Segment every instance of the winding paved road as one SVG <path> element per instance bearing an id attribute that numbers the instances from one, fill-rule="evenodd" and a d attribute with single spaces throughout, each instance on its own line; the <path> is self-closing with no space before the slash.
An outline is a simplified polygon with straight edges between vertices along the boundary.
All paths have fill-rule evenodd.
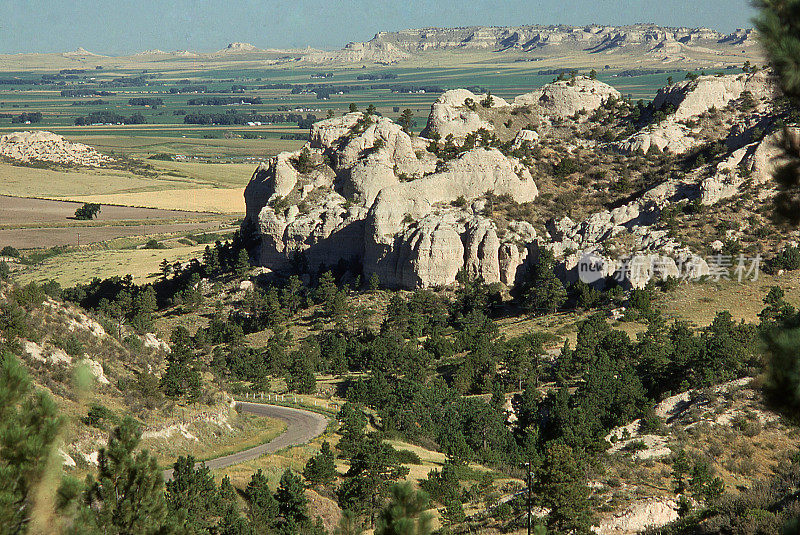
<path id="1" fill-rule="evenodd" d="M 287 447 L 303 444 L 312 440 L 323 433 L 329 422 L 328 418 L 318 413 L 304 410 L 274 405 L 245 402 L 237 402 L 236 406 L 239 410 L 253 414 L 281 420 L 286 422 L 287 426 L 284 432 L 269 442 L 232 454 L 205 461 L 205 465 L 211 469 L 217 469 L 252 460 L 266 454 L 273 453 Z M 163 472 L 166 481 L 172 478 L 172 468 Z"/>

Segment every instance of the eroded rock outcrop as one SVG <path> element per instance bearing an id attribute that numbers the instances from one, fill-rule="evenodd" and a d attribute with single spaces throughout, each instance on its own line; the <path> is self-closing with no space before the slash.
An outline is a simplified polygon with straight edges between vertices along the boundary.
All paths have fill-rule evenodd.
<path id="1" fill-rule="evenodd" d="M 706 205 L 712 205 L 724 199 L 738 194 L 746 183 L 755 186 L 762 186 L 769 183 L 776 168 L 779 164 L 783 153 L 780 143 L 783 132 L 775 132 L 762 140 L 742 147 L 734 151 L 725 159 L 717 165 L 714 175 L 701 181 L 701 202 Z M 789 135 L 800 136 L 800 129 L 790 129 Z"/>
<path id="2" fill-rule="evenodd" d="M 572 80 L 565 80 L 546 85 L 538 90 L 518 96 L 514 100 L 514 107 L 529 105 L 536 107 L 542 115 L 552 118 L 562 118 L 570 117 L 581 111 L 590 112 L 595 110 L 611 99 L 618 100 L 622 98 L 621 93 L 609 85 L 588 77 L 578 77 Z"/>
<path id="3" fill-rule="evenodd" d="M 465 89 L 455 89 L 443 93 L 432 106 L 426 127 L 422 134 L 424 136 L 432 136 L 437 135 L 443 139 L 451 136 L 458 141 L 463 141 L 466 136 L 480 129 L 493 130 L 493 125 L 487 120 L 482 117 L 480 108 L 493 108 L 509 106 L 506 101 L 498 97 L 493 96 L 489 102 L 486 94 L 477 94 Z"/>
<path id="4" fill-rule="evenodd" d="M 662 215 L 673 210 L 672 204 L 699 201 L 709 204 L 740 192 L 745 183 L 764 184 L 774 168 L 778 148 L 773 134 L 756 143 L 756 132 L 775 123 L 777 117 L 771 99 L 774 84 L 767 73 L 704 77 L 672 86 L 659 93 L 658 106 L 675 110 L 671 115 L 615 145 L 624 152 L 687 151 L 701 143 L 715 146 L 709 162 L 692 170 L 663 177 L 650 175 L 643 190 L 594 207 L 579 220 L 560 216 L 548 224 L 536 205 L 539 190 L 530 172 L 547 173 L 557 159 L 609 147 L 589 118 L 599 107 L 605 133 L 625 133 L 630 128 L 620 93 L 600 81 L 582 77 L 556 82 L 508 102 L 463 90 L 447 91 L 433 103 L 424 136 L 412 136 L 388 118 L 356 112 L 320 121 L 311 126 L 309 142 L 302 150 L 278 155 L 257 169 L 245 191 L 247 215 L 242 228 L 254 262 L 276 272 L 313 271 L 345 262 L 366 277 L 376 274 L 383 285 L 408 289 L 450 285 L 460 270 L 491 283 L 516 284 L 544 248 L 555 254 L 557 275 L 567 284 L 581 279 L 588 264 L 597 287 L 614 278 L 626 288 L 641 288 L 654 279 L 678 278 L 695 279 L 711 274 L 711 267 L 662 221 Z M 606 169 L 580 177 L 562 177 L 604 194 L 616 186 L 605 179 Z M 568 191 L 570 183 L 546 184 L 552 193 Z M 497 212 L 486 203 L 493 199 L 505 206 Z M 715 107 L 722 112 L 711 120 L 708 112 Z M 541 224 L 538 234 L 530 223 Z"/>
<path id="5" fill-rule="evenodd" d="M 701 128 L 697 122 L 698 118 L 713 110 L 719 110 L 740 100 L 746 100 L 743 121 L 758 112 L 771 107 L 778 88 L 768 71 L 760 71 L 756 73 L 713 76 L 701 76 L 694 80 L 683 81 L 660 89 L 653 101 L 653 110 L 674 111 L 661 121 L 645 128 L 615 145 L 621 152 L 646 154 L 653 149 L 674 154 L 683 154 L 705 142 L 701 134 Z M 729 146 L 738 143 L 739 147 L 745 141 L 738 136 L 733 136 L 729 141 Z M 732 123 L 731 130 L 736 130 L 737 125 Z M 738 146 L 730 146 L 733 150 Z"/>
<path id="6" fill-rule="evenodd" d="M 366 276 L 376 273 L 385 286 L 411 288 L 452 284 L 462 268 L 491 282 L 513 283 L 525 255 L 511 239 L 519 239 L 518 233 L 508 232 L 508 240 L 500 241 L 495 223 L 482 214 L 483 207 L 471 202 L 490 192 L 520 203 L 533 201 L 539 192 L 526 166 L 494 148 L 475 147 L 446 162 L 427 150 L 428 140 L 412 137 L 387 118 L 351 113 L 313 124 L 309 144 L 300 151 L 278 155 L 257 169 L 245 191 L 247 215 L 243 228 L 256 244 L 250 252 L 255 263 L 280 272 L 298 269 L 315 270 L 344 261 L 360 263 Z"/>
<path id="7" fill-rule="evenodd" d="M 80 143 L 73 143 L 61 136 L 48 131 L 21 131 L 0 136 L 0 156 L 25 163 L 35 161 L 56 163 L 63 165 L 73 165 L 91 167 L 100 167 L 112 162 L 111 158 L 100 153 L 91 147 Z"/>

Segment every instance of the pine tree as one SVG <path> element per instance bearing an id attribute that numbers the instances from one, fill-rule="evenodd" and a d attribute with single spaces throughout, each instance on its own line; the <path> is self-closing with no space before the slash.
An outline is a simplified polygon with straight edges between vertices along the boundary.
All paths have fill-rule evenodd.
<path id="1" fill-rule="evenodd" d="M 35 392 L 28 375 L 15 356 L 3 353 L 0 358 L 0 533 L 23 533 L 30 519 L 35 489 L 43 477 L 47 459 L 52 451 L 52 446 L 61 422 L 55 403 L 44 391 Z"/>
<path id="2" fill-rule="evenodd" d="M 195 367 L 195 357 L 191 339 L 188 331 L 185 327 L 179 326 L 173 332 L 171 336 L 171 350 L 167 360 L 167 368 L 161 378 L 160 386 L 165 395 L 171 398 L 187 397 L 191 400 L 198 400 L 202 393 L 202 383 L 199 372 Z"/>
<path id="3" fill-rule="evenodd" d="M 164 279 L 165 281 L 172 272 L 172 265 L 165 257 L 160 264 L 160 269 L 163 281 Z"/>
<path id="4" fill-rule="evenodd" d="M 535 486 L 536 492 L 545 507 L 549 508 L 550 512 L 547 518 L 548 527 L 558 533 L 589 534 L 592 523 L 592 517 L 589 507 L 589 488 L 586 482 L 586 477 L 581 463 L 571 448 L 562 444 L 556 444 L 547 449 L 545 458 L 539 471 Z"/>
<path id="5" fill-rule="evenodd" d="M 792 102 L 796 109 L 800 103 L 800 0 L 755 0 L 755 4 L 760 10 L 760 16 L 755 20 L 760 40 L 780 81 L 784 93 Z M 782 142 L 786 161 L 776 169 L 774 176 L 780 190 L 776 197 L 777 215 L 792 225 L 800 225 L 800 138 L 785 131 Z"/>
<path id="6" fill-rule="evenodd" d="M 220 483 L 218 491 L 220 510 L 224 512 L 234 507 L 238 511 L 236 490 L 231 483 L 230 477 L 225 475 Z"/>
<path id="7" fill-rule="evenodd" d="M 252 475 L 245 492 L 249 504 L 248 517 L 256 532 L 261 532 L 268 531 L 275 521 L 278 515 L 278 504 L 269 488 L 266 476 L 265 476 L 260 468 L 257 472 Z"/>
<path id="8" fill-rule="evenodd" d="M 304 469 L 303 474 L 304 478 L 310 486 L 327 485 L 331 484 L 335 479 L 337 475 L 334 459 L 334 456 L 329 443 L 324 440 L 319 454 L 309 459 Z"/>
<path id="9" fill-rule="evenodd" d="M 439 510 L 441 520 L 444 525 L 448 526 L 461 523 L 466 519 L 466 515 L 464 511 L 462 502 L 457 499 L 450 499 L 445 503 L 445 507 Z"/>
<path id="10" fill-rule="evenodd" d="M 290 469 L 286 469 L 282 476 L 277 490 L 275 496 L 278 506 L 279 514 L 285 521 L 300 525 L 304 524 L 309 520 L 307 499 L 305 495 L 305 491 L 300 478 L 293 473 Z"/>
<path id="11" fill-rule="evenodd" d="M 146 451 L 136 451 L 142 434 L 132 417 L 126 417 L 110 435 L 107 446 L 100 450 L 98 460 L 98 470 L 96 478 L 88 477 L 84 500 L 91 512 L 89 518 L 92 525 L 106 534 L 133 535 L 159 534 L 168 532 L 167 511 L 162 474 L 154 457 Z"/>
<path id="12" fill-rule="evenodd" d="M 237 255 L 236 261 L 233 268 L 234 274 L 237 278 L 241 278 L 245 276 L 251 267 L 250 260 L 247 250 L 243 248 L 240 248 Z"/>
<path id="13" fill-rule="evenodd" d="M 372 521 L 379 500 L 388 490 L 390 482 L 396 481 L 408 474 L 408 468 L 401 465 L 397 458 L 396 451 L 374 432 L 364 436 L 352 447 L 354 451 L 350 457 L 350 466 L 345 476 L 345 480 L 340 486 L 337 493 L 340 505 L 351 510 L 367 511 Z"/>
<path id="14" fill-rule="evenodd" d="M 533 314 L 552 313 L 558 310 L 566 300 L 567 293 L 562 283 L 554 273 L 555 260 L 552 253 L 548 250 L 541 250 L 539 260 L 533 268 L 531 279 L 527 284 L 522 297 L 523 306 Z"/>
<path id="15" fill-rule="evenodd" d="M 218 250 L 207 245 L 203 255 L 203 262 L 205 266 L 205 273 L 209 276 L 216 276 L 220 271 L 220 264 Z"/>
<path id="16" fill-rule="evenodd" d="M 373 293 L 377 291 L 380 287 L 380 281 L 379 277 L 377 273 L 373 272 L 370 276 L 368 280 L 368 290 Z"/>
<path id="17" fill-rule="evenodd" d="M 220 513 L 220 497 L 213 476 L 208 468 L 203 464 L 196 466 L 193 456 L 180 456 L 173 466 L 173 475 L 171 480 L 166 483 L 166 496 L 168 508 L 171 514 L 176 515 L 180 512 L 185 518 L 185 527 L 190 534 L 197 534 L 208 533 L 215 523 L 215 519 Z"/>
<path id="18" fill-rule="evenodd" d="M 398 120 L 398 123 L 406 134 L 411 134 L 411 129 L 417 124 L 413 119 L 413 112 L 409 109 L 405 109 L 400 116 Z"/>
<path id="19" fill-rule="evenodd" d="M 358 515 L 352 511 L 348 510 L 343 510 L 340 520 L 334 531 L 334 535 L 362 535 L 363 531 L 363 527 Z"/>
<path id="20" fill-rule="evenodd" d="M 289 391 L 304 394 L 312 394 L 316 392 L 316 380 L 312 365 L 309 360 L 299 353 L 295 353 L 285 378 L 287 387 Z"/>
<path id="21" fill-rule="evenodd" d="M 429 496 L 423 491 L 415 491 L 409 482 L 394 484 L 391 490 L 391 501 L 380 513 L 375 530 L 375 535 L 429 535 L 433 532 L 430 515 L 425 512 L 429 506 Z"/>

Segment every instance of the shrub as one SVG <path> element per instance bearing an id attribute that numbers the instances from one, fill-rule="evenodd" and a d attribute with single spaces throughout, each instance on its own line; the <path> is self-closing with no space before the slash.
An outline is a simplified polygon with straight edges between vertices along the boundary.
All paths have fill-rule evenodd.
<path id="1" fill-rule="evenodd" d="M 96 218 L 101 211 L 101 205 L 97 203 L 85 203 L 75 211 L 75 218 L 79 220 L 90 220 Z"/>
<path id="2" fill-rule="evenodd" d="M 646 450 L 647 446 L 643 440 L 634 440 L 625 445 L 622 449 L 628 452 L 636 452 Z"/>
<path id="3" fill-rule="evenodd" d="M 81 419 L 84 424 L 101 429 L 105 429 L 108 422 L 115 423 L 116 419 L 112 411 L 105 406 L 97 404 L 92 406 L 89 410 L 86 416 Z"/>
<path id="4" fill-rule="evenodd" d="M 769 267 L 772 271 L 776 271 L 780 269 L 787 270 L 787 271 L 800 269 L 800 248 L 795 246 L 787 245 L 784 249 L 773 258 L 769 263 Z"/>
<path id="5" fill-rule="evenodd" d="M 407 464 L 420 465 L 422 462 L 418 454 L 412 451 L 408 450 L 396 450 L 395 456 L 397 461 L 401 464 Z"/>
<path id="6" fill-rule="evenodd" d="M 560 178 L 564 178 L 578 171 L 578 166 L 577 161 L 569 157 L 565 157 L 558 163 L 554 166 L 553 171 L 554 176 Z"/>
<path id="7" fill-rule="evenodd" d="M 15 248 L 11 246 L 4 246 L 0 252 L 0 257 L 5 257 L 20 258 L 20 252 Z"/>

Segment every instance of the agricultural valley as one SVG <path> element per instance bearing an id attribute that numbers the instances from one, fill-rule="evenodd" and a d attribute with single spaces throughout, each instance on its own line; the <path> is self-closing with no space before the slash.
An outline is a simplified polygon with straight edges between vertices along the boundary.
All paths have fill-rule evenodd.
<path id="1" fill-rule="evenodd" d="M 440 28 L 384 32 L 336 50 L 264 49 L 236 41 L 215 52 L 149 50 L 120 57 L 84 51 L 0 55 L 0 472 L 0 533 L 210 534 L 713 534 L 797 534 L 800 524 L 800 310 L 800 88 L 776 55 L 769 31 L 637 26 L 543 26 Z"/>

